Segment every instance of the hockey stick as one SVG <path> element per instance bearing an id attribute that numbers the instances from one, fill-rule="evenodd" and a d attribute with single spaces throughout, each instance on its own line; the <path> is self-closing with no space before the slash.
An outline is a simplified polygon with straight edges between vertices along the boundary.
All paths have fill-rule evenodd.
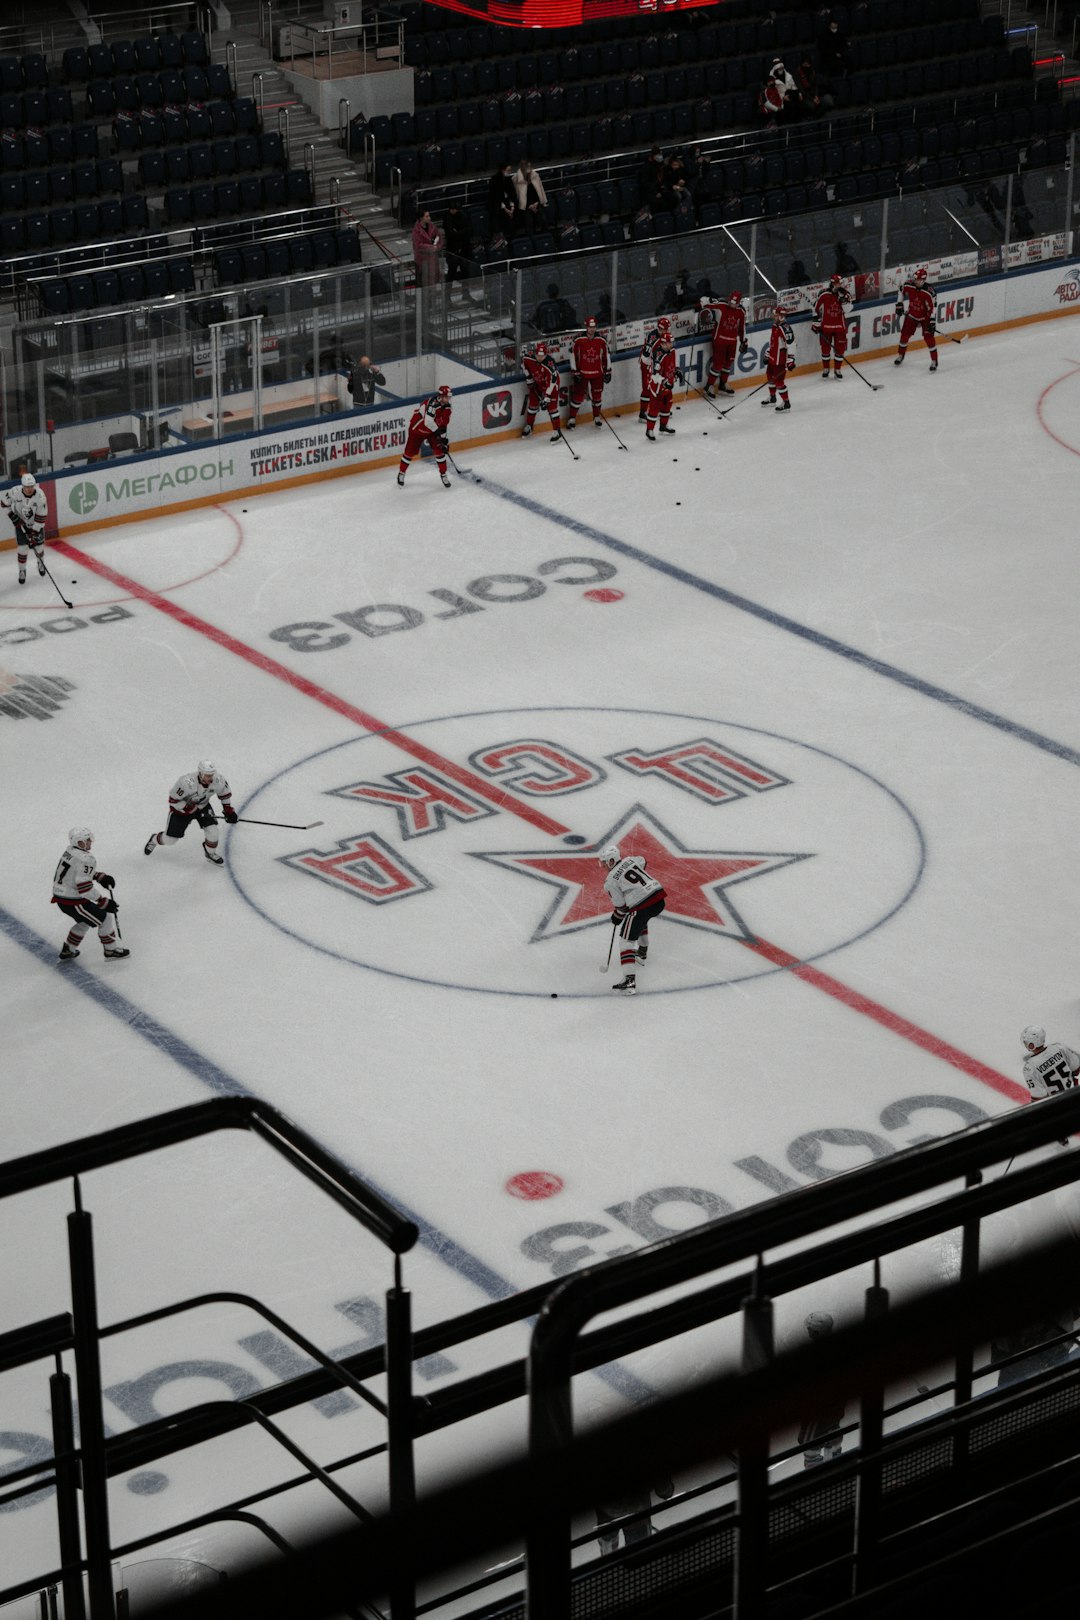
<path id="1" fill-rule="evenodd" d="M 71 609 L 73 605 L 64 595 L 47 566 L 42 558 L 41 560 L 45 575 L 49 578 L 61 600 L 66 608 Z"/>
<path id="2" fill-rule="evenodd" d="M 722 418 L 726 418 L 738 405 L 744 402 L 762 389 L 768 386 L 768 379 L 766 378 L 763 382 L 744 394 L 741 398 L 736 400 L 735 404 L 725 410 L 718 413 Z"/>
<path id="3" fill-rule="evenodd" d="M 554 439 L 562 441 L 565 445 L 575 462 L 579 461 L 580 457 L 573 449 L 566 435 L 562 430 L 561 426 L 555 430 L 553 435 Z"/>
<path id="4" fill-rule="evenodd" d="M 626 451 L 628 447 L 621 439 L 606 417 L 602 413 L 600 419 L 604 424 L 615 437 L 619 446 L 620 450 Z"/>
<path id="5" fill-rule="evenodd" d="M 842 361 L 873 391 L 881 391 L 882 385 L 876 385 L 869 381 L 854 363 L 845 355 Z"/>
<path id="6" fill-rule="evenodd" d="M 964 342 L 970 334 L 965 333 L 959 336 L 954 336 L 950 334 L 942 334 L 949 341 L 956 344 L 960 344 Z"/>
<path id="7" fill-rule="evenodd" d="M 291 824 L 241 817 L 237 816 L 234 822 L 229 822 L 225 817 L 215 817 L 215 821 L 227 825 L 231 825 L 240 823 L 284 828 L 292 830 L 308 830 L 325 825 L 324 821 L 318 821 L 308 824 Z"/>
<path id="8" fill-rule="evenodd" d="M 620 923 L 616 920 L 612 925 L 612 930 L 609 943 L 606 962 L 599 970 L 600 973 L 605 974 L 609 973 L 615 935 Z"/>
<path id="9" fill-rule="evenodd" d="M 447 459 L 457 475 L 460 477 L 470 477 L 475 478 L 476 476 L 471 469 L 463 469 L 458 466 L 447 446 L 445 453 Z M 481 480 L 477 479 L 478 483 Z"/>
<path id="10" fill-rule="evenodd" d="M 694 394 L 708 404 L 718 417 L 724 414 L 706 394 L 687 382 L 686 386 L 688 392 Z"/>

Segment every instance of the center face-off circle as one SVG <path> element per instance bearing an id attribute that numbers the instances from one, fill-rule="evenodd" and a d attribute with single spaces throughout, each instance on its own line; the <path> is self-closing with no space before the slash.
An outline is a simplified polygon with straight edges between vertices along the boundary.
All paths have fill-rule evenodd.
<path id="1" fill-rule="evenodd" d="M 594 851 L 611 840 L 647 857 L 669 893 L 638 988 L 653 994 L 708 988 L 783 970 L 753 943 L 764 940 L 786 958 L 817 961 L 880 926 L 910 898 L 923 870 L 924 844 L 917 820 L 894 789 L 850 761 L 790 737 L 711 716 L 623 709 L 539 708 L 467 713 L 405 723 L 400 730 L 424 746 L 423 763 L 382 734 L 362 735 L 290 765 L 251 794 L 241 814 L 281 821 L 324 821 L 315 832 L 273 834 L 273 846 L 231 833 L 226 855 L 240 894 L 271 924 L 300 943 L 365 969 L 447 988 L 548 999 L 611 996 L 598 977 L 610 934 L 610 913 Z M 499 792 L 484 794 L 447 777 L 448 803 L 410 811 L 444 758 L 526 807 L 525 815 L 499 806 Z M 544 831 L 528 820 L 534 806 Z"/>

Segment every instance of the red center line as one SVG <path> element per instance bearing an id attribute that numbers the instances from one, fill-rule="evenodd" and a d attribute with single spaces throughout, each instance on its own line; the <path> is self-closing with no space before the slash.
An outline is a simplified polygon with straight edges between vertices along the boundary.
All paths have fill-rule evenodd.
<path id="1" fill-rule="evenodd" d="M 382 736 L 408 754 L 442 772 L 469 791 L 520 817 L 538 830 L 556 836 L 566 834 L 570 829 L 537 809 L 394 728 L 388 727 L 375 717 L 246 644 L 165 597 L 63 541 L 57 541 L 55 549 L 139 599 L 244 660 L 369 731 Z"/>
<path id="2" fill-rule="evenodd" d="M 810 964 L 801 961 L 781 948 L 761 939 L 749 939 L 742 942 L 751 950 L 851 1008 L 1016 1102 L 1028 1102 L 1028 1089 L 958 1049 Z"/>
<path id="3" fill-rule="evenodd" d="M 166 598 L 66 542 L 57 540 L 54 549 L 223 648 L 368 731 L 382 736 L 404 751 L 504 810 L 510 811 L 535 828 L 557 837 L 570 830 L 533 806 L 508 793 L 378 719 Z M 906 1040 L 1015 1101 L 1028 1101 L 1028 1091 L 1002 1074 L 779 947 L 757 938 L 743 942 L 758 955 Z"/>

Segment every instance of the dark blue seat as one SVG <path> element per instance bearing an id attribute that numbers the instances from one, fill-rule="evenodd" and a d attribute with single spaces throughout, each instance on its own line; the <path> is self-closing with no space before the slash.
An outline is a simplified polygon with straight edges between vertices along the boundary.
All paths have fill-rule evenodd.
<path id="1" fill-rule="evenodd" d="M 168 260 L 166 267 L 170 292 L 181 294 L 195 290 L 194 270 L 191 260 L 182 258 Z"/>
<path id="2" fill-rule="evenodd" d="M 258 212 L 264 205 L 264 191 L 262 179 L 256 175 L 243 176 L 239 183 L 239 193 L 240 211 L 245 214 Z"/>
<path id="3" fill-rule="evenodd" d="M 4 130 L 0 135 L 0 168 L 6 172 L 18 171 L 25 167 L 25 147 L 24 138 L 14 130 Z"/>
<path id="4" fill-rule="evenodd" d="M 279 171 L 275 171 L 263 176 L 264 205 L 268 211 L 279 210 L 285 207 L 287 199 L 285 176 Z"/>
<path id="5" fill-rule="evenodd" d="M 313 200 L 312 192 L 311 175 L 307 170 L 293 169 L 287 172 L 286 179 L 288 200 L 291 206 L 310 204 Z"/>
<path id="6" fill-rule="evenodd" d="M 45 314 L 62 315 L 70 312 L 70 299 L 66 280 L 61 277 L 40 283 L 40 291 Z"/>
<path id="7" fill-rule="evenodd" d="M 334 232 L 329 230 L 311 233 L 310 239 L 316 268 L 333 268 L 337 262 L 337 244 Z"/>
<path id="8" fill-rule="evenodd" d="M 198 101 L 206 101 L 210 94 L 208 77 L 203 67 L 194 65 L 186 65 L 182 71 L 184 85 L 187 97 L 191 100 Z"/>
<path id="9" fill-rule="evenodd" d="M 235 173 L 237 165 L 235 140 L 229 139 L 221 139 L 212 143 L 211 150 L 214 173 L 219 176 L 228 176 Z"/>
<path id="10" fill-rule="evenodd" d="M 96 301 L 94 285 L 91 276 L 84 274 L 77 274 L 67 278 L 70 310 L 74 311 L 94 308 Z"/>
<path id="11" fill-rule="evenodd" d="M 162 65 L 161 54 L 157 40 L 150 36 L 144 36 L 134 41 L 133 45 L 137 66 L 140 71 L 157 72 Z"/>
<path id="12" fill-rule="evenodd" d="M 213 178 L 215 173 L 212 150 L 209 144 L 205 142 L 195 142 L 188 147 L 188 157 L 189 173 L 192 180 L 203 180 Z"/>
<path id="13" fill-rule="evenodd" d="M 90 74 L 94 78 L 110 79 L 113 75 L 115 70 L 111 47 L 106 42 L 97 42 L 90 45 L 87 50 Z"/>
<path id="14" fill-rule="evenodd" d="M 150 260 L 143 266 L 144 281 L 147 297 L 152 300 L 164 298 L 169 291 L 167 270 L 165 264 L 159 260 Z"/>
<path id="15" fill-rule="evenodd" d="M 90 112 L 96 117 L 111 118 L 116 112 L 117 102 L 110 82 L 99 79 L 90 83 L 87 90 L 87 99 Z M 0 104 L 0 118 L 7 122 L 2 109 L 2 104 Z M 23 121 L 20 116 L 19 123 Z"/>
<path id="16" fill-rule="evenodd" d="M 227 137 L 238 131 L 254 134 L 257 130 L 257 112 L 247 112 L 240 102 L 216 101 L 207 109 L 202 110 L 200 121 L 204 118 L 209 125 L 204 134 L 216 137 Z M 188 108 L 189 123 L 200 116 L 200 109 Z"/>
<path id="17" fill-rule="evenodd" d="M 145 197 L 138 195 L 132 195 L 123 199 L 120 204 L 121 212 L 125 230 L 131 233 L 138 233 L 149 228 L 149 215 Z"/>
<path id="18" fill-rule="evenodd" d="M 230 99 L 234 92 L 227 65 L 223 63 L 210 63 L 205 68 L 209 96 L 215 98 Z"/>
<path id="19" fill-rule="evenodd" d="M 163 96 L 161 82 L 158 74 L 149 72 L 139 72 L 134 80 L 138 101 L 141 106 L 148 108 L 161 107 L 163 100 Z"/>
<path id="20" fill-rule="evenodd" d="M 286 154 L 282 136 L 276 132 L 269 132 L 259 137 L 259 150 L 262 167 L 275 167 L 283 169 L 286 164 Z"/>
<path id="21" fill-rule="evenodd" d="M 215 209 L 218 216 L 231 216 L 240 212 L 240 191 L 239 184 L 234 180 L 218 181 L 214 189 Z"/>
<path id="22" fill-rule="evenodd" d="M 65 165 L 54 165 L 48 172 L 48 201 L 53 203 L 72 202 L 74 194 L 72 169 Z M 32 206 L 44 206 L 44 199 L 39 199 Z M 0 180 L 0 195 L 3 195 L 4 180 Z M 23 206 L 22 203 L 11 205 L 5 201 L 3 206 Z M 27 180 L 35 177 L 28 174 Z"/>
<path id="23" fill-rule="evenodd" d="M 280 280 L 286 278 L 291 272 L 288 247 L 288 241 L 283 238 L 277 238 L 264 243 L 266 255 L 266 274 L 270 277 Z"/>
<path id="24" fill-rule="evenodd" d="M 172 33 L 167 33 L 156 36 L 156 43 L 158 47 L 161 68 L 175 70 L 181 68 L 184 62 L 183 44 L 180 37 Z"/>
<path id="25" fill-rule="evenodd" d="M 44 209 L 50 202 L 49 171 L 32 171 L 25 174 L 23 178 L 25 197 L 23 206 L 35 210 Z M 56 198 L 52 201 L 62 201 L 66 199 Z"/>
<path id="26" fill-rule="evenodd" d="M 133 75 L 115 77 L 111 82 L 111 88 L 116 107 L 135 115 L 140 109 L 142 104 L 140 100 L 137 83 Z"/>
<path id="27" fill-rule="evenodd" d="M 163 155 L 168 183 L 172 185 L 187 183 L 191 178 L 189 149 L 185 147 L 168 149 Z"/>
<path id="28" fill-rule="evenodd" d="M 180 225 L 189 223 L 191 219 L 191 201 L 188 189 L 183 187 L 172 187 L 165 191 L 164 204 L 167 220 L 170 225 Z"/>
<path id="29" fill-rule="evenodd" d="M 140 156 L 138 162 L 139 183 L 146 189 L 151 190 L 163 188 L 167 182 L 168 171 L 165 154 L 157 151 L 144 151 Z"/>
<path id="30" fill-rule="evenodd" d="M 68 47 L 62 54 L 61 74 L 64 82 L 84 83 L 89 79 L 91 71 L 88 50 L 83 47 Z"/>
<path id="31" fill-rule="evenodd" d="M 109 157 L 98 160 L 96 165 L 97 183 L 98 194 L 121 193 L 124 188 L 124 181 L 122 168 L 120 162 L 116 158 Z"/>
<path id="32" fill-rule="evenodd" d="M 96 196 L 98 187 L 97 170 L 97 162 L 83 161 L 75 164 L 73 169 L 74 193 L 76 198 L 88 199 Z"/>
<path id="33" fill-rule="evenodd" d="M 181 33 L 181 41 L 185 63 L 198 65 L 205 64 L 209 58 L 206 40 L 201 32 L 192 30 Z"/>
<path id="34" fill-rule="evenodd" d="M 309 272 L 315 268 L 314 254 L 310 237 L 302 236 L 292 238 L 289 242 L 289 250 L 290 264 L 294 273 L 300 273 Z"/>
<path id="35" fill-rule="evenodd" d="M 97 203 L 84 203 L 75 206 L 74 213 L 75 239 L 86 242 L 97 240 L 101 235 L 100 212 Z M 53 232 L 55 240 L 55 224 L 53 224 Z"/>
<path id="36" fill-rule="evenodd" d="M 211 185 L 204 184 L 191 187 L 190 193 L 192 220 L 206 220 L 215 218 L 217 213 L 215 190 Z"/>
<path id="37" fill-rule="evenodd" d="M 134 75 L 138 70 L 137 56 L 132 41 L 112 41 L 112 48 L 114 75 Z"/>
<path id="38" fill-rule="evenodd" d="M 94 286 L 94 300 L 96 307 L 113 307 L 121 301 L 119 280 L 116 270 L 100 270 L 93 273 L 91 278 Z"/>
<path id="39" fill-rule="evenodd" d="M 12 173 L 0 175 L 0 213 L 5 215 L 21 211 L 24 206 L 24 187 L 23 176 Z"/>

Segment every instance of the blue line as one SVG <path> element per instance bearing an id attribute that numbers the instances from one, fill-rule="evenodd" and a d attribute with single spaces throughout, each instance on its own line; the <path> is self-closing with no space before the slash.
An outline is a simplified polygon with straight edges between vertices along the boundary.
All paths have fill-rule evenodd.
<path id="1" fill-rule="evenodd" d="M 61 973 L 64 980 L 188 1072 L 212 1094 L 264 1100 L 159 1021 L 77 963 L 67 963 L 58 969 L 56 947 L 0 906 L 0 930 L 47 968 Z M 380 1187 L 367 1173 L 327 1148 L 334 1156 L 419 1229 L 421 1245 L 493 1300 L 503 1300 L 520 1291 L 487 1265 Z M 654 1397 L 655 1391 L 631 1372 L 615 1363 L 594 1368 L 595 1374 L 637 1405 Z"/>
<path id="2" fill-rule="evenodd" d="M 596 543 L 697 590 L 863 668 L 884 677 L 1074 765 L 1080 765 L 1080 751 L 1059 742 L 862 651 L 666 561 L 586 523 L 570 517 L 513 490 L 473 473 L 471 478 L 485 490 L 565 530 Z"/>

